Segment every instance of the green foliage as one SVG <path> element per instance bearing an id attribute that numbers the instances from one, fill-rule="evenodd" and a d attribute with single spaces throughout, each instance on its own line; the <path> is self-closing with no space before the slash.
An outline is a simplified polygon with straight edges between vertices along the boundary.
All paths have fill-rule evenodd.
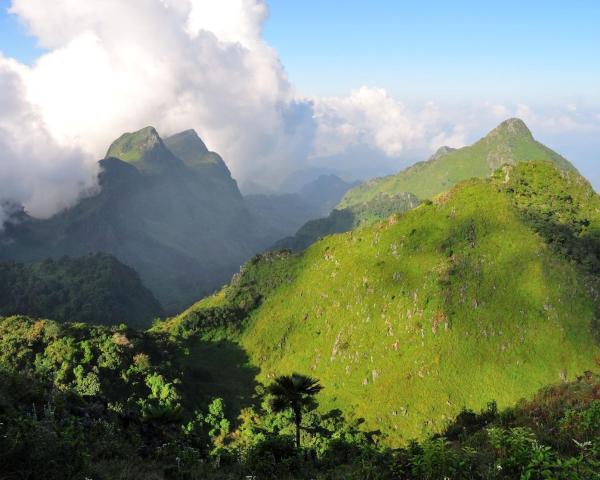
<path id="1" fill-rule="evenodd" d="M 144 328 L 149 326 L 154 319 L 163 314 L 160 305 L 151 292 L 143 286 L 134 270 L 124 265 L 111 255 L 98 253 L 76 258 L 63 257 L 58 260 L 50 260 L 29 264 L 21 264 L 9 262 L 0 262 L 0 316 L 5 316 L 19 314 L 58 320 L 110 325 L 126 323 L 133 327 Z"/>
<path id="2" fill-rule="evenodd" d="M 187 331 L 190 319 L 210 317 L 212 308 L 234 309 L 238 292 L 259 300 L 243 303 L 251 308 L 241 311 L 234 328 L 201 331 L 206 338 L 216 334 L 237 341 L 248 353 L 252 363 L 260 368 L 259 380 L 266 383 L 281 371 L 308 371 L 329 386 L 318 397 L 324 409 L 343 409 L 365 419 L 367 429 L 383 431 L 389 444 L 400 445 L 414 437 L 423 438 L 429 433 L 442 431 L 448 421 L 464 408 L 478 410 L 494 397 L 502 409 L 547 383 L 593 368 L 600 350 L 591 333 L 598 332 L 598 278 L 578 259 L 589 256 L 557 250 L 523 214 L 528 197 L 534 210 L 537 199 L 552 195 L 553 211 L 558 212 L 568 204 L 575 217 L 590 219 L 584 233 L 590 239 L 600 226 L 595 212 L 597 197 L 588 195 L 589 185 L 573 173 L 561 174 L 550 163 L 536 162 L 534 167 L 525 163 L 514 166 L 507 184 L 503 172 L 491 179 L 467 181 L 433 201 L 387 221 L 319 241 L 301 254 L 258 260 L 244 268 L 233 284 L 160 326 L 178 334 Z M 537 196 L 522 196 L 516 205 L 510 178 L 532 177 L 530 184 Z M 578 247 L 592 253 L 596 243 L 575 240 Z M 583 200 L 571 203 L 561 191 Z M 548 218 L 547 228 L 552 228 L 553 217 Z M 547 187 L 542 178 L 554 179 Z"/>
<path id="3" fill-rule="evenodd" d="M 508 194 L 524 221 L 543 237 L 547 243 L 559 254 L 572 259 L 594 275 L 600 274 L 600 199 L 587 180 L 574 172 L 560 171 L 538 162 L 525 164 L 517 168 L 507 166 L 495 173 L 494 178 Z"/>
<path id="4" fill-rule="evenodd" d="M 346 417 L 340 410 L 324 412 L 315 409 L 305 413 L 302 424 L 303 448 L 300 452 L 294 446 L 290 409 L 273 408 L 273 394 L 307 405 L 319 386 L 314 380 L 300 375 L 278 378 L 277 388 L 257 389 L 262 405 L 244 409 L 237 422 L 231 423 L 224 400 L 216 397 L 203 408 L 196 402 L 193 412 L 185 408 L 187 391 L 174 375 L 173 363 L 181 353 L 166 339 L 125 329 L 71 325 L 13 317 L 0 321 L 0 476 L 9 478 L 54 479 L 208 479 L 234 479 L 246 476 L 283 479 L 365 479 L 431 480 L 443 478 L 464 479 L 552 479 L 587 480 L 597 478 L 600 465 L 600 378 L 588 371 L 576 381 L 546 387 L 531 399 L 503 412 L 492 403 L 481 413 L 459 416 L 446 430 L 450 437 L 435 436 L 393 451 L 380 442 L 381 432 L 368 432 L 362 419 Z M 81 391 L 89 371 L 96 374 L 100 390 L 90 394 Z"/>
<path id="5" fill-rule="evenodd" d="M 294 416 L 294 420 L 296 431 L 296 446 L 300 449 L 300 431 L 303 411 L 311 408 L 315 408 L 314 398 L 323 388 L 318 382 L 318 380 L 298 373 L 294 373 L 290 375 L 278 376 L 269 386 L 267 390 L 271 396 L 270 405 L 273 412 L 278 413 L 290 409 Z"/>
<path id="6" fill-rule="evenodd" d="M 276 251 L 256 255 L 243 266 L 238 273 L 233 276 L 231 283 L 215 295 L 201 300 L 177 316 L 164 321 L 157 322 L 152 329 L 156 331 L 167 331 L 173 335 L 184 338 L 189 338 L 198 334 L 211 338 L 231 335 L 241 331 L 244 325 L 244 321 L 250 312 L 259 307 L 265 297 L 279 286 L 292 281 L 293 276 L 289 269 L 295 260 L 288 251 Z"/>

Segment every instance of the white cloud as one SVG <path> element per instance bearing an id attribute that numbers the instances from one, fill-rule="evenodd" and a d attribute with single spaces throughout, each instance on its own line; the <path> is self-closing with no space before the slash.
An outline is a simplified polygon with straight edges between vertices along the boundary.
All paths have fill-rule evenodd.
<path id="1" fill-rule="evenodd" d="M 382 88 L 362 87 L 346 96 L 307 99 L 294 89 L 274 49 L 264 41 L 261 31 L 269 10 L 263 0 L 13 0 L 11 10 L 48 51 L 30 67 L 2 58 L 0 66 L 0 83 L 8 85 L 0 91 L 0 144 L 4 152 L 0 162 L 2 193 L 25 203 L 30 212 L 44 216 L 73 201 L 82 185 L 89 185 L 95 160 L 103 156 L 109 143 L 124 131 L 130 131 L 152 124 L 163 134 L 194 127 L 210 147 L 223 155 L 236 178 L 275 182 L 293 169 L 301 168 L 309 158 L 314 166 L 323 155 L 343 165 L 343 153 L 357 146 L 384 153 L 398 169 L 409 158 L 417 161 L 443 144 L 460 147 L 508 116 L 523 115 L 534 130 L 596 128 L 598 120 L 585 115 L 584 109 L 568 107 L 549 113 L 522 106 L 491 104 L 459 108 L 429 104 L 409 108 Z"/>
<path id="2" fill-rule="evenodd" d="M 309 103 L 297 100 L 275 51 L 261 39 L 261 28 L 267 13 L 266 3 L 255 0 L 88 0 L 84 2 L 77 0 L 14 0 L 11 11 L 19 16 L 43 47 L 51 49 L 30 68 L 22 68 L 29 101 L 39 109 L 51 135 L 62 145 L 79 147 L 94 157 L 101 157 L 111 140 L 121 133 L 153 123 L 164 134 L 195 127 L 209 146 L 223 154 L 236 176 L 244 176 L 248 171 L 267 168 L 284 171 L 289 163 L 297 162 L 308 154 L 313 127 Z"/>
<path id="3" fill-rule="evenodd" d="M 367 145 L 378 149 L 391 157 L 399 157 L 407 151 L 422 150 L 429 150 L 444 144 L 459 146 L 464 142 L 463 134 L 459 129 L 449 128 L 438 107 L 431 102 L 416 110 L 410 110 L 395 98 L 391 97 L 385 89 L 364 86 L 345 97 L 334 97 L 315 99 L 315 116 L 318 125 L 315 149 L 315 156 L 335 155 L 354 145 Z"/>
<path id="4" fill-rule="evenodd" d="M 58 209 L 70 204 L 78 197 L 80 192 L 93 183 L 94 169 L 90 164 L 85 162 L 85 155 L 76 149 L 60 147 L 48 132 L 40 115 L 25 98 L 26 90 L 22 80 L 24 75 L 22 67 L 15 62 L 0 56 L 0 158 L 1 200 L 9 199 L 15 202 L 26 204 L 30 212 L 39 216 L 48 216 Z"/>

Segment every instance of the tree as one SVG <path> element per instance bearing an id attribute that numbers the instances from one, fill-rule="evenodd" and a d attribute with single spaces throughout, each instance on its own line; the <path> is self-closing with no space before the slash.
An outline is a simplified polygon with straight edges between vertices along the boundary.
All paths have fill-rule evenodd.
<path id="1" fill-rule="evenodd" d="M 302 418 L 302 411 L 314 403 L 313 397 L 323 389 L 318 380 L 313 378 L 296 373 L 290 375 L 278 376 L 268 388 L 268 392 L 272 395 L 270 402 L 271 407 L 274 412 L 281 412 L 291 408 L 293 413 L 296 431 L 296 447 L 300 449 L 300 429 Z"/>

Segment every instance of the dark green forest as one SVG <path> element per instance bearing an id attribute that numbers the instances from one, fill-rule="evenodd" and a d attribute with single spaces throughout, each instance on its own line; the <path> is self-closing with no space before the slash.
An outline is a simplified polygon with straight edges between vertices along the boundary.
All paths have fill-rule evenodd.
<path id="1" fill-rule="evenodd" d="M 11 262 L 0 262 L 0 315 L 5 316 L 21 314 L 64 321 L 72 321 L 104 325 L 113 325 L 123 323 L 140 328 L 147 328 L 154 319 L 162 315 L 162 308 L 151 292 L 142 284 L 136 272 L 131 268 L 121 263 L 114 257 L 107 254 L 98 253 L 76 258 L 64 257 L 56 260 L 50 259 L 44 261 L 27 264 Z"/>

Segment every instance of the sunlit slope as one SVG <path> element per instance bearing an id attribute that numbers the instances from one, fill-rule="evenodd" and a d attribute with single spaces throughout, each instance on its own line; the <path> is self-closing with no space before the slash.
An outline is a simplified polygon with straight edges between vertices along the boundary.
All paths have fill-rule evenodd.
<path id="1" fill-rule="evenodd" d="M 597 323 L 600 202 L 588 183 L 577 174 L 561 172 L 548 163 L 530 163 L 499 171 L 493 179 L 467 181 L 430 203 L 376 225 L 321 240 L 298 256 L 266 257 L 246 266 L 240 277 L 218 295 L 201 302 L 168 324 L 174 332 L 206 331 L 236 335 L 254 364 L 261 368 L 259 379 L 265 382 L 279 374 L 297 370 L 318 377 L 326 387 L 320 399 L 324 408 L 338 407 L 366 419 L 368 427 L 382 429 L 393 444 L 439 428 L 462 407 L 480 408 L 494 398 L 504 407 L 548 384 L 596 367 L 600 354 Z"/>
<path id="2" fill-rule="evenodd" d="M 394 175 L 372 180 L 358 186 L 348 192 L 340 203 L 338 208 L 344 208 L 367 201 L 379 194 L 406 192 L 412 193 L 422 200 L 431 198 L 435 195 L 447 190 L 460 181 L 475 177 L 485 178 L 503 164 L 513 164 L 530 161 L 550 161 L 563 170 L 575 171 L 575 169 L 566 159 L 534 139 L 531 133 L 523 121 L 515 118 L 505 121 L 480 140 L 472 145 L 458 149 L 443 147 L 427 161 L 418 163 Z"/>

